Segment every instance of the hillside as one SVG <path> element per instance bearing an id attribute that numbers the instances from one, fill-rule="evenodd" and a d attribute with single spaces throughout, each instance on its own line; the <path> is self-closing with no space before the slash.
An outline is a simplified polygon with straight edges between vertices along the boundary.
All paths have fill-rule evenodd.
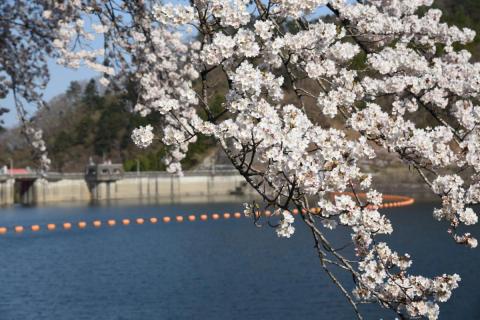
<path id="1" fill-rule="evenodd" d="M 443 10 L 443 21 L 456 25 L 462 28 L 467 27 L 476 31 L 477 35 L 473 43 L 469 44 L 467 47 L 473 54 L 475 60 L 480 61 L 480 0 L 435 0 L 433 6 Z"/>
<path id="2" fill-rule="evenodd" d="M 135 94 L 130 91 L 126 93 L 118 93 L 107 91 L 100 94 L 96 83 L 93 79 L 84 85 L 77 82 L 72 82 L 67 92 L 50 101 L 48 109 L 41 110 L 36 114 L 35 125 L 44 130 L 44 135 L 48 148 L 49 155 L 52 161 L 52 170 L 64 172 L 83 171 L 90 157 L 96 161 L 109 160 L 116 163 L 123 163 L 126 171 L 136 171 L 137 160 L 141 170 L 165 170 L 161 159 L 165 151 L 161 143 L 157 142 L 146 150 L 138 149 L 129 138 L 134 128 L 149 123 L 159 123 L 155 115 L 143 118 L 131 112 L 130 108 L 134 105 Z M 0 164 L 7 164 L 12 159 L 16 167 L 34 166 L 31 160 L 29 149 L 21 135 L 19 128 L 4 133 L 0 138 Z M 188 157 L 184 162 L 185 168 L 190 168 L 198 163 L 203 157 L 203 153 L 208 151 L 212 146 L 212 142 L 204 137 L 200 137 L 198 141 L 193 147 Z"/>

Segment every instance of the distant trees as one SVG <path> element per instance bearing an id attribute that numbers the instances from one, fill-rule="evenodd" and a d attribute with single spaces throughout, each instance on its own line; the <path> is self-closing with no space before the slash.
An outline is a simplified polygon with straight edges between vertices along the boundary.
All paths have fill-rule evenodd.
<path id="1" fill-rule="evenodd" d="M 65 95 L 68 100 L 70 104 L 73 104 L 79 100 L 82 94 L 82 88 L 81 84 L 77 81 L 71 81 L 67 90 L 65 93 Z"/>
<path id="2" fill-rule="evenodd" d="M 92 109 L 93 109 L 98 106 L 100 97 L 98 91 L 97 85 L 95 80 L 91 79 L 87 84 L 85 88 L 83 93 L 82 98 L 83 103 L 90 107 Z"/>
<path id="3" fill-rule="evenodd" d="M 133 129 L 150 121 L 158 121 L 158 115 L 152 114 L 145 118 L 131 112 L 130 108 L 135 98 L 135 94 L 128 90 L 122 93 L 111 91 L 100 94 L 96 79 L 91 79 L 85 85 L 76 81 L 72 81 L 65 93 L 54 99 L 48 109 L 43 109 L 33 123 L 44 131 L 46 141 L 49 146 L 49 155 L 52 160 L 52 170 L 65 171 L 82 171 L 91 155 L 98 161 L 108 159 L 124 164 L 125 171 L 136 171 L 138 161 L 140 170 L 145 171 L 165 170 L 165 165 L 161 160 L 166 154 L 164 146 L 158 143 L 148 150 L 140 150 L 134 146 L 130 136 Z M 215 145 L 212 140 L 203 136 L 194 146 L 183 163 L 187 169 L 198 164 L 202 159 L 202 155 Z M 26 146 L 19 145 L 16 149 L 0 149 L 0 160 L 7 161 L 11 156 L 19 165 L 32 166 L 32 159 L 25 156 Z M 215 96 L 215 108 L 221 108 L 222 96 Z"/>
<path id="4" fill-rule="evenodd" d="M 4 123 L 4 120 L 2 119 L 2 115 L 9 112 L 9 109 L 2 107 L 0 107 L 0 133 L 6 129 L 3 127 Z"/>
<path id="5" fill-rule="evenodd" d="M 480 1 L 476 0 L 464 0 L 460 1 L 456 0 L 435 0 L 434 6 L 443 10 L 443 20 L 449 23 L 455 24 L 459 27 L 467 27 L 477 31 L 477 36 L 471 43 L 466 46 L 470 51 L 472 53 L 475 60 L 480 61 L 480 36 L 478 36 L 480 33 Z"/>

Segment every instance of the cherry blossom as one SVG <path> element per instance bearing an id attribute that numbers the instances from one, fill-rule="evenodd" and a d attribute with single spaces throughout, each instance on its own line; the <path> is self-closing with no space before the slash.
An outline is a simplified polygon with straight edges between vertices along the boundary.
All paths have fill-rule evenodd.
<path id="1" fill-rule="evenodd" d="M 153 128 L 151 125 L 147 125 L 147 126 L 134 129 L 132 135 L 132 139 L 136 145 L 142 148 L 146 148 L 147 147 L 153 142 L 154 136 L 153 132 Z"/>

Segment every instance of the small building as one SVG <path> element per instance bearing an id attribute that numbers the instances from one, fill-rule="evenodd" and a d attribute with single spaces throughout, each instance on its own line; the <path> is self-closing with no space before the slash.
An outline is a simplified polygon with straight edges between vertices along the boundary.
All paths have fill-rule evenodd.
<path id="1" fill-rule="evenodd" d="M 31 171 L 27 169 L 21 168 L 13 168 L 8 170 L 8 174 L 13 175 L 23 175 L 31 173 Z"/>
<path id="2" fill-rule="evenodd" d="M 87 180 L 100 181 L 105 181 L 105 182 L 118 180 L 122 178 L 124 173 L 122 164 L 118 164 L 106 163 L 98 164 L 90 163 L 86 168 L 85 176 Z"/>

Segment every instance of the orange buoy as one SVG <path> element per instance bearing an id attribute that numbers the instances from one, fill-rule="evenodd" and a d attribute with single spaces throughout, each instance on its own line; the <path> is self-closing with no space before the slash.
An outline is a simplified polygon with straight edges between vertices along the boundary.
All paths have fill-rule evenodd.
<path id="1" fill-rule="evenodd" d="M 176 216 L 176 221 L 179 222 L 183 222 L 184 219 L 183 216 Z"/>
<path id="2" fill-rule="evenodd" d="M 47 229 L 51 231 L 55 230 L 56 229 L 56 225 L 54 224 L 47 224 Z"/>
<path id="3" fill-rule="evenodd" d="M 130 220 L 128 219 L 123 219 L 122 221 L 123 225 L 129 225 L 130 224 Z"/>
<path id="4" fill-rule="evenodd" d="M 238 219 L 239 218 L 241 218 L 241 213 L 239 212 L 235 212 L 234 215 L 234 217 Z"/>
<path id="5" fill-rule="evenodd" d="M 87 223 L 83 221 L 79 221 L 81 222 L 78 222 L 78 226 L 81 230 L 82 229 L 86 228 L 87 224 Z"/>
<path id="6" fill-rule="evenodd" d="M 31 230 L 35 232 L 40 230 L 40 226 L 38 225 L 32 225 L 31 228 Z"/>
<path id="7" fill-rule="evenodd" d="M 63 228 L 66 230 L 70 230 L 72 228 L 72 224 L 68 222 L 66 222 L 63 224 Z"/>
<path id="8" fill-rule="evenodd" d="M 102 222 L 98 220 L 94 220 L 96 221 L 93 221 L 93 226 L 97 228 L 101 227 Z"/>
<path id="9" fill-rule="evenodd" d="M 107 221 L 107 224 L 112 227 L 113 226 L 117 225 L 116 224 L 116 221 L 112 219 L 111 219 Z"/>
<path id="10" fill-rule="evenodd" d="M 0 227 L 0 234 L 6 234 L 8 230 L 6 227 Z"/>
<path id="11" fill-rule="evenodd" d="M 202 214 L 201 216 L 200 214 L 200 218 L 203 222 L 204 221 L 208 220 L 208 215 L 204 214 Z"/>
<path id="12" fill-rule="evenodd" d="M 213 214 L 212 215 L 212 219 L 217 220 L 220 218 L 219 214 L 215 213 Z"/>
<path id="13" fill-rule="evenodd" d="M 136 221 L 136 223 L 142 225 L 140 224 L 144 224 L 144 219 L 142 218 L 137 218 Z"/>
<path id="14" fill-rule="evenodd" d="M 156 224 L 158 221 L 159 220 L 155 217 L 152 217 L 151 216 L 150 221 L 152 224 Z"/>
<path id="15" fill-rule="evenodd" d="M 223 215 L 224 219 L 229 219 L 231 217 L 230 213 L 224 213 Z"/>
<path id="16" fill-rule="evenodd" d="M 268 217 L 272 215 L 272 212 L 270 210 L 266 210 L 265 212 L 265 216 Z"/>
<path id="17" fill-rule="evenodd" d="M 22 233 L 24 231 L 24 227 L 22 226 L 15 226 L 15 227 L 14 229 L 16 233 Z"/>
<path id="18" fill-rule="evenodd" d="M 294 208 L 292 212 L 295 216 L 296 215 L 300 212 L 299 211 L 296 207 L 295 210 Z"/>
<path id="19" fill-rule="evenodd" d="M 196 220 L 196 219 L 195 215 L 189 215 L 188 218 L 188 220 L 192 222 Z"/>
<path id="20" fill-rule="evenodd" d="M 171 218 L 167 216 L 164 216 L 166 217 L 162 217 L 164 218 L 162 219 L 164 223 L 169 223 L 171 220 Z"/>

